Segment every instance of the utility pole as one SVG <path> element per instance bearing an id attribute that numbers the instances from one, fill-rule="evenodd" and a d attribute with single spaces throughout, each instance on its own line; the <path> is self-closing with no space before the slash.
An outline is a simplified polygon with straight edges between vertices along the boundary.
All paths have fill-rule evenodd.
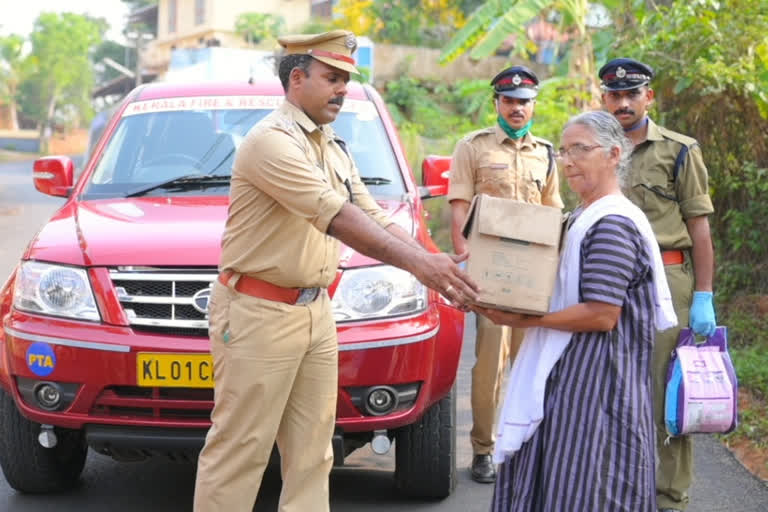
<path id="1" fill-rule="evenodd" d="M 125 34 L 127 40 L 132 43 L 132 45 L 136 50 L 136 58 L 134 75 L 135 79 L 135 85 L 137 86 L 141 85 L 142 81 L 141 62 L 142 62 L 141 53 L 144 50 L 146 43 L 153 39 L 153 34 L 145 32 L 140 32 L 132 31 Z"/>

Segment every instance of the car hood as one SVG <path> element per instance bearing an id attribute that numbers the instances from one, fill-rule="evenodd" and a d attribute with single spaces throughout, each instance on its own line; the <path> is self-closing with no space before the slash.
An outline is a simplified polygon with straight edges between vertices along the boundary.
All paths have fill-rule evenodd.
<path id="1" fill-rule="evenodd" d="M 67 203 L 40 231 L 27 251 L 26 258 L 77 265 L 98 266 L 190 266 L 209 267 L 218 265 L 221 239 L 227 215 L 228 197 L 152 197 L 148 198 L 125 198 Z M 380 200 L 379 204 L 384 208 L 390 219 L 410 233 L 414 233 L 411 204 L 393 200 Z M 373 265 L 376 261 L 366 257 L 345 246 L 341 250 L 341 267 Z"/>

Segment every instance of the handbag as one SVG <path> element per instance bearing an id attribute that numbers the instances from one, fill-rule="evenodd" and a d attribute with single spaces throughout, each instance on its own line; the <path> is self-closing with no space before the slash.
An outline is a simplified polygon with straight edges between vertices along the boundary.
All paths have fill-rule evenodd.
<path id="1" fill-rule="evenodd" d="M 718 326 L 714 334 L 702 342 L 698 342 L 694 333 L 689 327 L 681 330 L 676 348 L 672 354 L 668 368 L 665 398 L 665 420 L 666 428 L 670 436 L 675 436 L 696 433 L 726 433 L 735 429 L 738 421 L 738 384 L 736 374 L 727 347 L 727 327 Z"/>

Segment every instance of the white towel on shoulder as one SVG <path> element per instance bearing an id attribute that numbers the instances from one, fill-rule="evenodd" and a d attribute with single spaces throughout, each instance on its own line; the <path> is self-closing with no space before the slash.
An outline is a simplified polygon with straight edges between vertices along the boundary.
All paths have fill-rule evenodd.
<path id="1" fill-rule="evenodd" d="M 545 387 L 549 373 L 564 351 L 572 336 L 573 332 L 544 328 L 531 328 L 527 331 L 508 377 L 507 388 L 497 428 L 497 436 L 493 460 L 497 465 L 519 450 L 523 443 L 530 439 L 542 420 Z M 652 259 L 655 297 L 655 325 L 658 330 L 664 330 L 674 326 L 677 322 L 658 244 L 645 214 L 623 195 L 608 195 L 594 202 L 580 214 L 568 231 L 560 261 L 557 278 L 550 306 L 550 312 L 558 311 L 578 303 L 580 274 L 580 249 L 584 236 L 598 220 L 608 215 L 616 215 L 630 218 L 644 239 Z"/>

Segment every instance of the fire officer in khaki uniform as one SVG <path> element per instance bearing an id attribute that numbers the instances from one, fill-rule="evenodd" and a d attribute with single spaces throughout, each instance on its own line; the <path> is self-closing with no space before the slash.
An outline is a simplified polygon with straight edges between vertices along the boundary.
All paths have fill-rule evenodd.
<path id="1" fill-rule="evenodd" d="M 213 288 L 209 308 L 209 331 L 214 365 L 215 391 L 212 424 L 199 459 L 194 504 L 195 512 L 250 512 L 254 505 L 264 471 L 275 441 L 280 452 L 283 485 L 279 505 L 280 512 L 329 511 L 328 478 L 333 458 L 331 442 L 334 429 L 337 392 L 337 338 L 327 288 L 334 280 L 339 262 L 339 240 L 362 253 L 405 269 L 461 306 L 476 298 L 476 286 L 456 264 L 466 258 L 428 253 L 402 229 L 387 219 L 362 183 L 355 165 L 328 124 L 336 118 L 343 103 L 350 74 L 357 72 L 351 55 L 357 45 L 353 33 L 336 29 L 326 34 L 287 36 L 278 41 L 286 49 L 278 72 L 287 95 L 284 104 L 251 129 L 238 150 L 232 176 L 229 213 L 223 237 L 219 277 Z"/>
<path id="2" fill-rule="evenodd" d="M 539 81 L 534 72 L 523 66 L 514 66 L 501 71 L 491 82 L 497 115 L 497 125 L 468 134 L 457 143 L 452 159 L 448 199 L 452 210 L 452 241 L 457 254 L 466 252 L 466 241 L 461 232 L 473 196 L 481 193 L 493 196 L 562 208 L 563 204 L 559 194 L 559 182 L 552 145 L 549 141 L 533 136 L 530 130 Z M 496 473 L 491 460 L 495 440 L 494 431 L 496 411 L 500 396 L 504 367 L 508 361 L 513 361 L 525 331 L 495 324 L 483 316 L 477 315 L 476 362 L 472 372 L 472 386 L 471 399 L 473 418 L 471 439 L 474 455 L 471 468 L 472 478 L 478 482 L 489 483 L 495 481 Z"/>
<path id="3" fill-rule="evenodd" d="M 708 219 L 713 210 L 708 188 L 708 173 L 696 140 L 656 125 L 648 116 L 647 112 L 655 94 L 648 84 L 655 74 L 650 67 L 633 59 L 620 58 L 609 61 L 598 71 L 602 83 L 604 108 L 615 116 L 623 126 L 627 137 L 634 143 L 629 176 L 623 190 L 630 200 L 643 210 L 650 222 L 661 249 L 667 277 L 680 327 L 657 333 L 655 342 L 652 372 L 654 381 L 654 414 L 657 431 L 657 453 L 659 460 L 657 475 L 657 503 L 660 511 L 684 510 L 688 502 L 688 491 L 693 475 L 693 444 L 690 436 L 668 437 L 663 419 L 666 378 L 670 355 L 676 345 L 681 326 L 689 324 L 698 335 L 713 335 L 716 326 L 712 295 L 713 265 L 713 250 Z"/>

